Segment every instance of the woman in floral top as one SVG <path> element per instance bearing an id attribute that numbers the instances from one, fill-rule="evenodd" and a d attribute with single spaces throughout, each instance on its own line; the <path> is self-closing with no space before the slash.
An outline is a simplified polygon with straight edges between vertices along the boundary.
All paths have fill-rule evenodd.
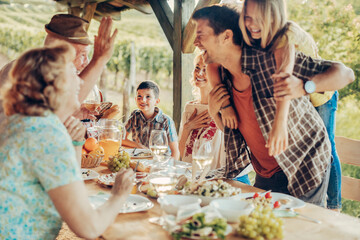
<path id="1" fill-rule="evenodd" d="M 81 237 L 94 238 L 100 235 L 114 220 L 132 188 L 132 171 L 124 171 L 117 175 L 116 183 L 113 189 L 113 194 L 105 204 L 96 210 L 92 208 L 88 200 L 86 190 L 81 176 L 72 141 L 63 123 L 76 110 L 80 107 L 78 96 L 82 80 L 76 75 L 76 71 L 72 61 L 75 56 L 75 51 L 69 44 L 31 50 L 22 55 L 14 64 L 10 74 L 11 81 L 2 93 L 5 112 L 8 117 L 0 127 L 0 235 L 2 239 L 55 239 L 64 220 L 73 231 Z"/>
<path id="2" fill-rule="evenodd" d="M 206 67 L 200 54 L 195 59 L 195 68 L 193 73 L 193 77 L 190 81 L 193 86 L 193 95 L 195 100 L 188 102 L 185 106 L 181 121 L 179 133 L 180 140 L 179 141 L 179 149 L 183 161 L 192 163 L 192 157 L 193 147 L 195 139 L 202 139 L 210 140 L 214 154 L 214 159 L 211 165 L 211 169 L 221 168 L 221 167 L 225 166 L 225 156 L 223 140 L 223 133 L 218 129 L 214 120 L 210 116 L 208 112 L 208 95 L 212 88 L 206 77 Z"/>

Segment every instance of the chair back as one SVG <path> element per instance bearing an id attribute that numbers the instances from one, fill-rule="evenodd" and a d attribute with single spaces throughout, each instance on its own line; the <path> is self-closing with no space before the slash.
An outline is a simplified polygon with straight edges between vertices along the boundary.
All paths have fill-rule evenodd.
<path id="1" fill-rule="evenodd" d="M 337 152 L 341 163 L 347 164 L 355 166 L 360 166 L 360 141 L 358 140 L 351 139 L 344 137 L 336 136 L 335 139 Z M 360 201 L 360 179 L 358 179 L 346 176 L 342 176 L 342 198 L 358 201 Z"/>

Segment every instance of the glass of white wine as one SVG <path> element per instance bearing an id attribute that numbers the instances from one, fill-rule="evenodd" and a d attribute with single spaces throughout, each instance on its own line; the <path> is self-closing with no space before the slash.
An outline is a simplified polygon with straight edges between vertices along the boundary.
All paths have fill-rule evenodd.
<path id="1" fill-rule="evenodd" d="M 149 142 L 149 147 L 150 149 L 156 157 L 156 159 L 158 162 L 159 163 L 165 162 L 167 159 L 166 154 L 168 150 L 168 140 L 167 135 L 165 130 L 152 130 L 150 135 Z"/>
<path id="2" fill-rule="evenodd" d="M 99 90 L 96 85 L 95 85 L 83 103 L 84 107 L 91 112 L 94 112 L 99 105 L 100 107 L 100 94 Z"/>
<path id="3" fill-rule="evenodd" d="M 162 202 L 165 200 L 162 198 L 175 188 L 177 181 L 175 168 L 172 166 L 162 165 L 158 165 L 153 167 L 148 178 L 149 183 L 152 185 L 157 193 L 158 197 L 158 202 Z M 161 217 L 154 217 L 149 219 L 150 222 L 155 224 L 164 225 L 163 211 L 161 208 Z"/>
<path id="4" fill-rule="evenodd" d="M 194 180 L 196 173 L 197 169 L 198 170 L 202 171 L 201 176 L 205 176 L 210 169 L 210 167 L 214 157 L 212 152 L 212 148 L 211 141 L 210 141 L 206 139 L 196 139 L 193 146 L 193 151 L 192 155 L 193 163 L 193 180 Z"/>

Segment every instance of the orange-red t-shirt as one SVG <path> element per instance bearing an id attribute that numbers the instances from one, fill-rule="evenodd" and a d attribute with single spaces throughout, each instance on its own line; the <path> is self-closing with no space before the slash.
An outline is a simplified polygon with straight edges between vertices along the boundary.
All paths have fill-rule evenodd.
<path id="1" fill-rule="evenodd" d="M 251 158 L 252 164 L 256 173 L 263 177 L 269 178 L 275 173 L 281 170 L 279 166 L 274 157 L 268 155 L 268 148 L 265 147 L 265 140 L 262 134 L 259 126 L 257 121 L 253 105 L 252 92 L 251 84 L 247 89 L 241 92 L 234 88 L 233 89 L 233 95 L 235 107 L 237 111 L 239 119 L 239 129 L 251 151 Z"/>

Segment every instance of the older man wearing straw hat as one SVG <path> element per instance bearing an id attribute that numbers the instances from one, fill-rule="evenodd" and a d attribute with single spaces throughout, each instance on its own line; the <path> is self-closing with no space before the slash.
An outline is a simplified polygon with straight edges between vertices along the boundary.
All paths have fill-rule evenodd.
<path id="1" fill-rule="evenodd" d="M 50 22 L 44 26 L 47 33 L 45 38 L 44 45 L 50 45 L 60 41 L 65 41 L 71 44 L 76 49 L 76 55 L 74 63 L 80 78 L 84 80 L 79 93 L 79 101 L 83 102 L 99 78 L 106 64 L 112 56 L 114 47 L 114 43 L 117 32 L 117 28 L 112 34 L 112 19 L 109 17 L 104 17 L 101 21 L 98 31 L 98 33 L 94 40 L 94 52 L 91 61 L 88 60 L 89 45 L 92 44 L 87 33 L 89 22 L 79 17 L 67 14 L 58 14 L 53 16 Z M 64 123 L 73 139 L 74 140 L 83 138 L 84 131 L 80 123 L 72 117 Z M 13 63 L 13 61 L 2 68 L 0 72 L 0 87 L 6 82 L 9 77 L 8 75 Z M 90 116 L 86 109 L 83 108 L 75 115 L 81 119 L 86 118 Z M 0 123 L 6 119 L 2 106 L 2 102 L 0 98 Z"/>
<path id="2" fill-rule="evenodd" d="M 109 17 L 104 17 L 101 21 L 97 36 L 95 36 L 94 47 L 94 53 L 90 63 L 88 60 L 89 45 L 92 44 L 87 33 L 89 22 L 79 17 L 67 14 L 58 14 L 53 16 L 50 22 L 45 25 L 45 31 L 48 32 L 43 45 L 48 45 L 52 44 L 56 41 L 65 41 L 71 44 L 76 49 L 76 57 L 74 61 L 74 64 L 80 76 L 84 81 L 79 96 L 81 102 L 84 100 L 93 87 L 100 76 L 104 67 L 112 55 L 114 46 L 114 41 L 117 33 L 116 29 L 113 34 L 111 34 L 112 24 L 112 19 Z M 8 77 L 8 73 L 12 65 L 12 61 L 2 69 L 0 73 L 0 86 L 5 82 Z M 3 112 L 1 107 L 0 113 Z"/>

